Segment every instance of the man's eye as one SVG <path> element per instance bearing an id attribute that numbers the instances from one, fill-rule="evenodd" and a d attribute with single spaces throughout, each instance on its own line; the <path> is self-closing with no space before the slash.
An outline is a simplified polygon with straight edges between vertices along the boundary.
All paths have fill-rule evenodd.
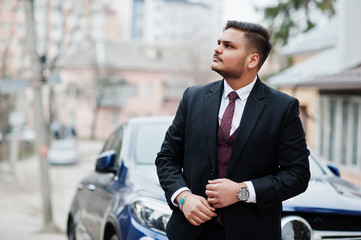
<path id="1" fill-rule="evenodd" d="M 225 48 L 232 48 L 232 46 L 228 44 L 227 45 L 226 43 Z"/>

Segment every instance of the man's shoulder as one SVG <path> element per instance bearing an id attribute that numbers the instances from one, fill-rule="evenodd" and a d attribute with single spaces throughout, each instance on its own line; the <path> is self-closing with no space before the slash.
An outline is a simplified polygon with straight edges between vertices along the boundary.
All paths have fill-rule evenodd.
<path id="1" fill-rule="evenodd" d="M 189 97 L 194 95 L 200 97 L 198 96 L 206 95 L 209 93 L 218 91 L 222 89 L 223 89 L 223 80 L 219 80 L 217 81 L 216 81 L 208 83 L 196 85 L 190 87 L 186 89 L 187 95 Z"/>

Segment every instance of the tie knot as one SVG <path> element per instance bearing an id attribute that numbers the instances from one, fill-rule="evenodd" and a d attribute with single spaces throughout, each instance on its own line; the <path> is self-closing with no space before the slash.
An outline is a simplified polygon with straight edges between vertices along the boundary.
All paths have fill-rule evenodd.
<path id="1" fill-rule="evenodd" d="M 238 95 L 235 91 L 233 91 L 228 94 L 228 98 L 231 100 L 235 100 L 240 97 Z"/>

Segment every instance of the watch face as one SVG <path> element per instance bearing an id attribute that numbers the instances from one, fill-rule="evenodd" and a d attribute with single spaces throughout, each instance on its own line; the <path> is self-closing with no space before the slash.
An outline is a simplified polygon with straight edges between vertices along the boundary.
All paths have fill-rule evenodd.
<path id="1" fill-rule="evenodd" d="M 239 199 L 242 201 L 247 201 L 249 197 L 249 192 L 247 188 L 241 188 L 238 193 L 238 195 L 237 193 Z"/>

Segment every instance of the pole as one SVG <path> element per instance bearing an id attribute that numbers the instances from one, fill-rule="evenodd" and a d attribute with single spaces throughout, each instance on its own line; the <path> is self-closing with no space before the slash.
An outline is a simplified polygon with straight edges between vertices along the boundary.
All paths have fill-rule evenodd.
<path id="1" fill-rule="evenodd" d="M 19 113 L 20 105 L 20 92 L 16 92 L 15 101 L 15 106 L 14 110 L 10 116 L 10 124 L 12 127 L 12 133 L 10 143 L 10 173 L 15 180 L 17 178 L 16 169 L 16 165 L 18 161 L 19 155 L 19 149 L 20 134 L 20 129 L 24 122 L 22 113 Z"/>
<path id="2" fill-rule="evenodd" d="M 25 0 L 24 3 L 25 7 L 27 28 L 26 39 L 26 51 L 30 56 L 31 60 L 32 84 L 34 96 L 34 110 L 35 118 L 34 118 L 37 135 L 35 143 L 40 165 L 40 171 L 43 208 L 43 218 L 45 227 L 54 227 L 53 220 L 51 198 L 51 187 L 49 175 L 49 169 L 47 157 L 48 144 L 46 135 L 47 131 L 43 116 L 42 97 L 42 92 L 41 92 L 43 76 L 42 68 L 36 48 L 36 37 L 33 6 L 34 6 L 34 0 Z"/>

